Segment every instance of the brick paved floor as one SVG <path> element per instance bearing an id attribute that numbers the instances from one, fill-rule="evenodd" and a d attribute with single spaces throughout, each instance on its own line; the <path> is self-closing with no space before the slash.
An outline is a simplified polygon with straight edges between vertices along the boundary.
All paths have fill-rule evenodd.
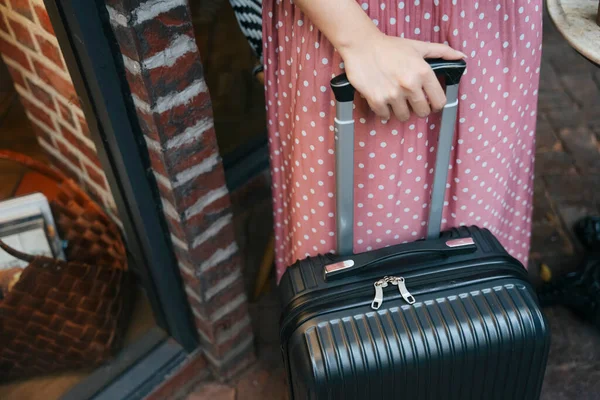
<path id="1" fill-rule="evenodd" d="M 582 252 L 572 233 L 571 227 L 579 217 L 597 213 L 600 197 L 600 159 L 598 139 L 600 135 L 600 71 L 573 51 L 557 32 L 546 17 L 544 31 L 544 43 L 537 134 L 536 177 L 534 223 L 532 237 L 532 261 L 529 266 L 532 282 L 539 283 L 538 266 L 545 262 L 556 275 L 576 268 Z M 574 317 L 565 309 L 557 307 L 546 310 L 553 336 L 550 358 L 542 395 L 542 400 L 600 399 L 600 334 Z M 286 386 L 278 348 L 277 331 L 279 308 L 275 294 L 271 292 L 250 307 L 257 340 L 258 363 L 231 385 L 214 385 L 198 388 L 189 400 L 249 399 L 287 399 Z M 252 261 L 246 272 L 252 280 L 261 248 L 250 244 L 244 247 Z"/>

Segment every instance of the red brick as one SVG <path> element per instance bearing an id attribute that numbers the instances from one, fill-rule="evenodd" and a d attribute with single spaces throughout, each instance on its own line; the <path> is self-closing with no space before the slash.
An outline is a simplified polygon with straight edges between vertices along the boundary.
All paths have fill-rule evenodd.
<path id="1" fill-rule="evenodd" d="M 42 27 L 48 32 L 54 35 L 55 34 L 50 20 L 48 14 L 46 10 L 43 6 L 35 4 L 34 7 L 36 13 Z"/>
<path id="2" fill-rule="evenodd" d="M 36 34 L 36 39 L 40 47 L 40 49 L 43 55 L 50 60 L 59 67 L 63 69 L 66 68 L 64 64 L 61 57 L 61 52 L 59 48 L 53 43 L 49 41 L 42 36 Z"/>
<path id="3" fill-rule="evenodd" d="M 37 73 L 40 78 L 47 84 L 55 88 L 57 92 L 64 96 L 68 101 L 78 101 L 77 95 L 74 88 L 72 83 L 41 63 L 34 59 L 34 66 Z"/>
<path id="4" fill-rule="evenodd" d="M 154 118 L 154 114 L 145 112 L 144 110 L 140 110 L 137 106 L 136 108 L 136 112 L 140 125 L 142 132 L 148 137 L 156 141 L 160 141 L 158 134 L 158 127 Z"/>
<path id="5" fill-rule="evenodd" d="M 185 232 L 182 226 L 179 222 L 175 220 L 171 217 L 166 214 L 164 214 L 166 219 L 169 230 L 172 234 L 181 240 L 185 242 L 187 241 Z"/>
<path id="6" fill-rule="evenodd" d="M 59 124 L 62 135 L 65 139 L 80 151 L 89 160 L 98 167 L 102 169 L 102 167 L 97 154 L 94 149 L 91 148 L 74 135 L 70 130 L 61 124 Z"/>
<path id="7" fill-rule="evenodd" d="M 35 118 L 43 123 L 52 130 L 56 129 L 55 128 L 54 124 L 50 115 L 45 111 L 22 96 L 20 96 L 21 102 L 26 110 L 34 116 Z"/>
<path id="8" fill-rule="evenodd" d="M 80 162 L 78 157 L 77 156 L 71 149 L 61 142 L 57 141 L 58 148 L 61 154 L 66 158 L 75 166 L 78 168 L 81 168 Z"/>
<path id="9" fill-rule="evenodd" d="M 218 153 L 219 151 L 215 135 L 215 131 L 211 128 L 203 133 L 199 138 L 175 148 L 170 149 L 163 152 L 165 161 L 170 170 L 175 174 L 191 168 L 205 160 L 205 159 Z M 220 168 L 220 156 L 217 165 L 213 168 L 217 169 Z M 192 126 L 197 124 L 195 122 Z"/>
<path id="10" fill-rule="evenodd" d="M 187 359 L 177 371 L 165 378 L 165 381 L 156 389 L 145 398 L 148 400 L 161 400 L 174 398 L 179 393 L 186 392 L 185 388 L 190 388 L 207 377 L 210 371 L 207 367 L 207 363 L 204 357 L 200 352 L 196 352 Z"/>
<path id="11" fill-rule="evenodd" d="M 61 117 L 62 117 L 63 121 L 67 122 L 70 126 L 75 127 L 75 120 L 74 120 L 72 111 L 65 105 L 62 102 L 58 101 L 57 102 Z"/>
<path id="12" fill-rule="evenodd" d="M 29 0 L 10 0 L 11 5 L 13 10 L 26 17 L 32 21 L 34 21 L 30 3 Z"/>
<path id="13" fill-rule="evenodd" d="M 215 249 L 228 247 L 227 246 L 235 241 L 235 231 L 232 224 L 224 227 L 216 234 L 212 236 L 199 246 L 195 248 L 189 248 L 190 256 L 194 259 L 202 260 L 207 259 L 214 253 Z M 198 229 L 194 229 L 196 234 L 199 234 L 206 230 L 211 224 L 208 222 Z M 194 237 L 191 234 L 190 237 Z"/>
<path id="14" fill-rule="evenodd" d="M 4 19 L 4 17 L 1 13 L 0 15 L 0 30 L 8 34 L 10 34 L 8 27 Z M 2 0 L 0 0 L 1 3 Z"/>
<path id="15" fill-rule="evenodd" d="M 7 68 L 12 77 L 13 83 L 17 84 L 22 87 L 26 89 L 26 85 L 25 80 L 21 72 L 17 69 L 9 65 L 6 65 Z"/>
<path id="16" fill-rule="evenodd" d="M 149 155 L 150 163 L 153 170 L 157 173 L 168 178 L 169 175 L 166 169 L 166 167 L 161 154 L 153 150 L 149 149 L 148 153 Z M 160 182 L 158 186 L 161 186 Z"/>
<path id="17" fill-rule="evenodd" d="M 198 226 L 206 226 L 207 222 L 207 217 L 218 214 L 223 213 L 230 208 L 231 204 L 228 196 L 223 196 L 207 206 L 202 212 L 187 219 L 186 224 L 191 224 Z"/>
<path id="18" fill-rule="evenodd" d="M 123 54 L 132 59 L 138 61 L 143 60 L 163 50 L 169 46 L 174 37 L 181 35 L 188 35 L 194 38 L 194 32 L 190 16 L 187 11 L 188 9 L 185 4 L 162 13 L 158 16 L 133 27 L 125 27 L 119 26 L 113 27 L 114 34 Z"/>
<path id="19" fill-rule="evenodd" d="M 195 325 L 197 330 L 203 334 L 200 337 L 201 343 L 201 347 L 206 348 L 212 348 L 215 338 L 212 324 L 207 320 L 199 319 L 196 315 L 194 319 Z M 188 299 L 194 308 L 193 302 L 194 304 L 195 299 L 188 297 Z"/>
<path id="20" fill-rule="evenodd" d="M 178 92 L 183 90 L 192 82 L 199 77 L 203 77 L 203 70 L 198 52 L 190 52 L 178 58 L 175 64 L 169 67 L 165 66 L 142 71 L 147 80 L 147 89 L 151 97 L 156 99 L 174 92 Z"/>
<path id="21" fill-rule="evenodd" d="M 181 133 L 187 128 L 195 125 L 200 119 L 213 118 L 210 98 L 208 91 L 200 93 L 188 102 L 184 104 L 175 107 L 162 113 L 156 118 L 156 122 L 161 128 L 161 135 L 164 135 L 165 139 L 173 137 Z"/>
<path id="22" fill-rule="evenodd" d="M 202 291 L 212 287 L 223 279 L 240 270 L 243 261 L 239 253 L 227 260 L 219 264 L 216 268 L 212 268 L 206 271 L 198 272 L 197 275 L 203 286 Z M 211 298 L 210 303 L 206 305 L 206 310 L 212 309 L 217 302 L 217 301 Z"/>
<path id="23" fill-rule="evenodd" d="M 178 202 L 175 197 L 172 191 L 166 188 L 161 184 L 157 184 L 157 187 L 161 196 L 167 200 L 177 208 L 178 208 Z"/>
<path id="24" fill-rule="evenodd" d="M 87 174 L 93 182 L 97 184 L 101 187 L 107 190 L 108 190 L 108 186 L 106 182 L 105 176 L 97 171 L 92 165 L 84 161 L 83 166 Z M 81 144 L 81 146 L 85 146 L 85 144 Z"/>
<path id="25" fill-rule="evenodd" d="M 52 146 L 54 147 L 55 145 L 55 139 L 49 134 L 44 130 L 34 123 L 31 123 L 31 126 L 35 134 L 38 139 L 42 139 Z"/>
<path id="26" fill-rule="evenodd" d="M 253 331 L 251 322 L 239 332 L 230 339 L 225 342 L 215 345 L 214 349 L 217 354 L 222 357 L 226 357 L 231 350 L 241 342 L 249 337 L 253 337 Z M 236 315 L 231 317 L 229 322 L 227 322 L 227 326 L 230 326 L 234 324 L 239 320 L 247 315 L 248 311 L 246 307 L 243 307 Z M 253 347 L 250 345 L 248 348 L 250 351 Z M 221 332 L 220 331 L 217 335 L 218 338 Z M 225 333 L 225 330 L 222 332 Z"/>
<path id="27" fill-rule="evenodd" d="M 8 58 L 11 59 L 19 64 L 24 68 L 30 71 L 32 71 L 31 65 L 26 55 L 23 51 L 13 44 L 0 37 L 0 53 L 1 53 Z"/>
<path id="28" fill-rule="evenodd" d="M 82 116 L 78 115 L 77 116 L 79 122 L 80 130 L 86 137 L 91 138 L 90 132 L 86 120 Z"/>
<path id="29" fill-rule="evenodd" d="M 9 23 L 14 33 L 14 35 L 18 42 L 27 47 L 35 51 L 36 49 L 32 36 L 29 30 L 26 26 L 15 20 L 9 19 Z"/>
<path id="30" fill-rule="evenodd" d="M 126 74 L 126 78 L 128 82 L 130 89 L 131 93 L 136 95 L 139 99 L 149 104 L 151 103 L 151 101 L 147 89 L 147 85 L 142 75 L 143 74 L 132 74 L 129 70 L 125 69 Z"/>
<path id="31" fill-rule="evenodd" d="M 241 277 L 234 282 L 233 282 L 225 289 L 220 291 L 202 304 L 203 312 L 210 316 L 212 316 L 216 311 L 225 306 L 226 306 L 245 292 L 245 284 L 243 278 Z M 228 324 L 226 320 L 230 321 L 231 319 L 226 318 L 232 313 L 230 312 L 218 321 L 214 321 L 214 328 L 224 330 L 228 329 Z M 220 281 L 206 281 L 202 275 L 201 282 L 204 291 L 206 291 L 217 284 Z M 238 306 L 233 312 L 239 308 Z M 245 307 L 245 301 L 243 304 Z"/>
<path id="32" fill-rule="evenodd" d="M 211 191 L 221 189 L 225 184 L 225 179 L 222 167 L 217 165 L 213 170 L 200 175 L 173 189 L 174 196 L 178 199 L 178 205 L 181 209 L 185 210 L 195 204 L 199 198 L 203 197 Z M 165 165 L 162 170 L 171 172 L 172 169 Z M 224 196 L 229 202 L 229 195 Z M 164 157 L 161 157 L 164 163 Z M 168 177 L 171 175 L 165 175 Z M 153 168 L 155 168 L 153 163 Z"/>
<path id="33" fill-rule="evenodd" d="M 45 104 L 49 108 L 55 111 L 56 109 L 54 102 L 53 96 L 44 89 L 27 78 L 27 82 L 31 92 L 35 98 Z"/>
<path id="34" fill-rule="evenodd" d="M 77 183 L 81 182 L 80 181 L 80 177 L 69 167 L 68 167 L 63 158 L 59 158 L 50 153 L 46 153 L 51 160 L 53 160 L 51 164 L 61 170 L 61 172 L 71 179 Z"/>
<path id="35" fill-rule="evenodd" d="M 102 206 L 106 207 L 105 202 L 106 192 L 105 192 L 98 190 L 96 186 L 93 186 L 86 183 L 87 182 L 83 180 L 82 181 L 81 176 L 77 176 L 77 178 L 76 182 L 80 182 L 78 183 L 83 187 L 86 192 L 88 192 L 95 202 Z"/>

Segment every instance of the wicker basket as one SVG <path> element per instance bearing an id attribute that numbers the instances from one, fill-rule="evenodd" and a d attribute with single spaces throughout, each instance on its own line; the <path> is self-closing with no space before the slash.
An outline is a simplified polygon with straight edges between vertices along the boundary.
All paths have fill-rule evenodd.
<path id="1" fill-rule="evenodd" d="M 129 293 L 133 292 L 128 274 L 126 251 L 119 228 L 85 192 L 73 181 L 60 172 L 26 156 L 8 151 L 0 151 L 0 159 L 12 160 L 40 173 L 56 182 L 58 195 L 49 201 L 59 233 L 68 243 L 65 252 L 68 262 L 52 258 L 23 254 L 0 242 L 0 247 L 12 255 L 29 263 L 11 289 L 0 302 L 0 381 L 68 370 L 98 366 L 112 357 L 122 344 L 123 331 L 129 307 L 125 307 Z"/>

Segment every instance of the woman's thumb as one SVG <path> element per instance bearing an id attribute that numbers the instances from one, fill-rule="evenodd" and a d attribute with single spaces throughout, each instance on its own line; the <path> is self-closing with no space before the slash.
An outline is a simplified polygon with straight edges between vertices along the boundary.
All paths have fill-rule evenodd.
<path id="1" fill-rule="evenodd" d="M 422 54 L 424 58 L 440 58 L 450 60 L 454 60 L 468 57 L 465 54 L 448 46 L 448 45 L 436 43 L 427 43 L 423 48 L 423 54 Z"/>

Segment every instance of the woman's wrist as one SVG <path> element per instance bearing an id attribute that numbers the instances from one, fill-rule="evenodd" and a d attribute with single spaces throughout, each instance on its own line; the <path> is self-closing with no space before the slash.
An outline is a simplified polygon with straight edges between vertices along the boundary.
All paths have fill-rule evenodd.
<path id="1" fill-rule="evenodd" d="M 355 0 L 296 0 L 295 2 L 300 8 L 326 37 L 343 57 L 347 53 L 354 52 L 355 50 L 366 49 L 368 45 L 383 35 L 367 14 Z"/>
<path id="2" fill-rule="evenodd" d="M 380 40 L 382 36 L 386 36 L 382 32 L 378 30 L 376 26 L 373 23 L 372 27 L 366 26 L 361 26 L 354 30 L 351 35 L 346 35 L 345 37 L 334 40 L 332 42 L 334 46 L 340 54 L 343 59 L 351 53 L 357 54 L 357 52 L 361 53 L 369 49 Z"/>

